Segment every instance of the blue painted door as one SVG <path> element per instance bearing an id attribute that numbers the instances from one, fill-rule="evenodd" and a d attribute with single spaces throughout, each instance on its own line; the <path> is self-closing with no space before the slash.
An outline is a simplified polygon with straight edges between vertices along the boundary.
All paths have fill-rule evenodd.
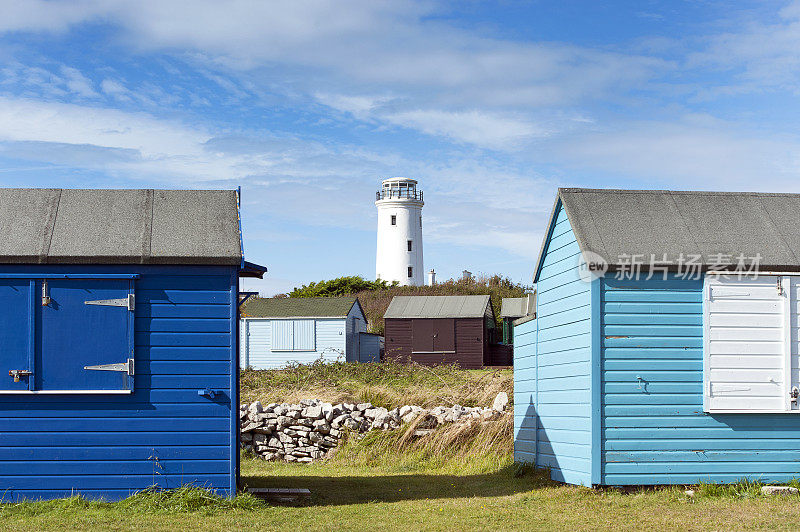
<path id="1" fill-rule="evenodd" d="M 7 390 L 24 391 L 29 389 L 29 377 L 22 375 L 16 383 L 9 372 L 15 370 L 32 371 L 30 356 L 31 326 L 31 289 L 29 280 L 15 279 L 0 279 L 0 390 Z"/>
<path id="2" fill-rule="evenodd" d="M 69 391 L 104 390 L 127 390 L 132 388 L 132 377 L 125 371 L 87 369 L 87 366 L 106 366 L 110 364 L 124 364 L 133 357 L 133 310 L 129 310 L 127 303 L 128 295 L 133 293 L 133 281 L 124 279 L 52 279 L 47 281 L 47 292 L 50 298 L 50 304 L 40 306 L 40 318 L 37 325 L 36 371 L 35 380 L 37 390 L 65 390 Z"/>

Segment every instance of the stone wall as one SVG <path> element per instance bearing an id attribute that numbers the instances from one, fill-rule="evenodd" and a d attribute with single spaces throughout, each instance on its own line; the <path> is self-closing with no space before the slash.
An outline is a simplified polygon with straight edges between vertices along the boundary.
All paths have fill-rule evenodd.
<path id="1" fill-rule="evenodd" d="M 465 422 L 469 420 L 492 421 L 504 415 L 508 400 L 508 395 L 501 391 L 491 407 L 440 406 L 430 409 L 409 405 L 390 410 L 367 403 L 349 403 L 333 404 L 315 400 L 303 400 L 299 404 L 275 403 L 263 405 L 259 402 L 240 405 L 241 441 L 244 448 L 267 460 L 281 460 L 293 462 L 310 462 L 324 457 L 328 451 L 338 445 L 345 432 L 361 435 L 371 430 L 394 430 L 422 415 L 414 435 L 420 437 L 425 436 L 442 424 Z"/>

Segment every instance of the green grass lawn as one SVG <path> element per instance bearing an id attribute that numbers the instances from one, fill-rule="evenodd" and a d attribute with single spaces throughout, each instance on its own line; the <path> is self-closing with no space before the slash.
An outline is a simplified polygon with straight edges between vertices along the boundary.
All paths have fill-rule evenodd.
<path id="1" fill-rule="evenodd" d="M 308 487 L 313 493 L 312 500 L 304 506 L 268 506 L 245 496 L 232 503 L 192 501 L 197 510 L 185 510 L 183 502 L 160 506 L 148 498 L 115 504 L 90 503 L 79 499 L 0 506 L 0 528 L 7 530 L 73 529 L 114 530 L 362 530 L 366 529 L 411 530 L 483 530 L 624 529 L 653 530 L 670 529 L 699 530 L 795 529 L 800 518 L 800 496 L 786 499 L 751 496 L 754 490 L 745 490 L 744 496 L 732 495 L 732 489 L 721 495 L 705 495 L 703 489 L 696 499 L 688 499 L 678 487 L 624 494 L 618 491 L 598 491 L 552 483 L 542 471 L 516 478 L 513 463 L 484 472 L 455 474 L 446 467 L 430 470 L 384 465 L 345 466 L 334 462 L 306 465 L 268 463 L 255 459 L 243 459 L 243 480 L 250 486 L 273 487 Z"/>

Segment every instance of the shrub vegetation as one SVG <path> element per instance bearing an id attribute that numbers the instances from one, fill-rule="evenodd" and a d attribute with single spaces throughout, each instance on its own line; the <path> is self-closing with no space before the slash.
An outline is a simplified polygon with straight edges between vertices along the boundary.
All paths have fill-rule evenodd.
<path id="1" fill-rule="evenodd" d="M 525 296 L 525 288 L 507 277 L 499 275 L 484 276 L 450 279 L 431 286 L 400 286 L 395 282 L 389 285 L 384 281 L 369 281 L 357 276 L 344 277 L 310 284 L 294 289 L 287 296 L 292 297 L 326 297 L 346 295 L 353 295 L 357 296 L 367 316 L 370 332 L 383 334 L 384 328 L 383 317 L 393 297 L 400 295 L 490 295 L 498 326 L 500 326 L 499 316 L 502 298 Z"/>

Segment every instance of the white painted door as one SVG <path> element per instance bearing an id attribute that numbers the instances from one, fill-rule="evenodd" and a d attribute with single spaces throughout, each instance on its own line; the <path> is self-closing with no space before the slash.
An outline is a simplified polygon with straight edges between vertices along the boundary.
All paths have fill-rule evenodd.
<path id="1" fill-rule="evenodd" d="M 791 410 L 790 392 L 792 384 L 790 373 L 792 359 L 796 359 L 797 349 L 792 350 L 790 320 L 797 322 L 796 298 L 792 298 L 794 282 L 791 277 L 759 275 L 756 279 L 732 275 L 710 275 L 705 278 L 704 298 L 704 410 L 710 412 L 773 412 Z"/>

